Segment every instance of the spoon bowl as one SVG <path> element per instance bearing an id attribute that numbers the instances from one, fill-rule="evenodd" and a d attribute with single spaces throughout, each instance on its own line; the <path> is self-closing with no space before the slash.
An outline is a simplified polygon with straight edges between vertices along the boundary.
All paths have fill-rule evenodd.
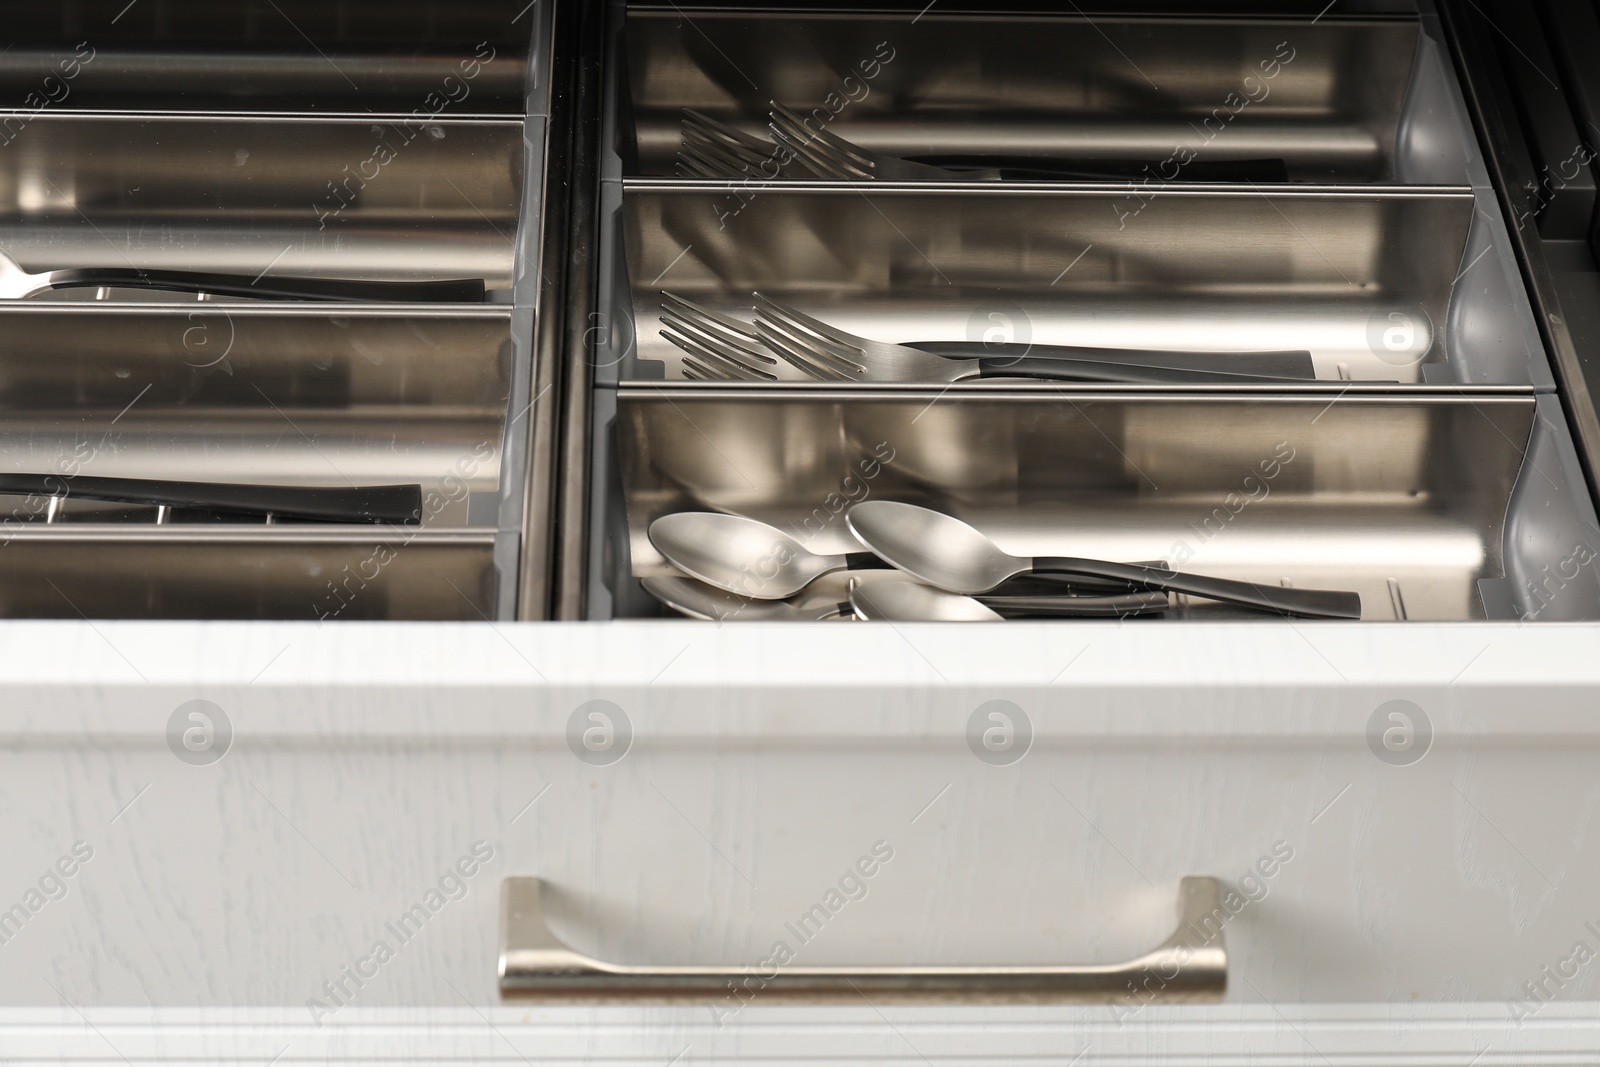
<path id="1" fill-rule="evenodd" d="M 869 583 L 853 582 L 850 591 L 850 604 L 857 618 L 868 621 L 911 622 L 1004 622 L 1002 616 L 973 598 L 939 590 L 917 582 L 887 581 Z"/>
<path id="2" fill-rule="evenodd" d="M 840 618 L 848 613 L 849 605 L 835 598 L 808 596 L 794 600 L 757 600 L 726 592 L 691 578 L 676 576 L 653 576 L 642 579 L 641 584 L 654 597 L 668 607 L 691 618 L 720 622 L 737 621 L 820 621 Z"/>
<path id="3" fill-rule="evenodd" d="M 796 539 L 766 523 L 742 516 L 707 512 L 681 512 L 660 517 L 650 524 L 648 535 L 653 546 L 675 567 L 711 586 L 739 596 L 762 600 L 780 600 L 794 595 L 820 575 L 858 565 L 873 566 L 878 561 L 867 553 L 827 555 L 812 552 Z"/>

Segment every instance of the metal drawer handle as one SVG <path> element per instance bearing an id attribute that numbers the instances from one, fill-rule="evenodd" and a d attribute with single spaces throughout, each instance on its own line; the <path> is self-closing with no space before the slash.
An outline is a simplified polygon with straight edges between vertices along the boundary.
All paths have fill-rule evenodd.
<path id="1" fill-rule="evenodd" d="M 509 876 L 502 885 L 500 986 L 502 997 L 568 999 L 721 999 L 734 990 L 742 996 L 819 1000 L 861 999 L 904 1001 L 1107 1002 L 1125 999 L 1179 1001 L 1220 1000 L 1226 989 L 1227 956 L 1221 928 L 1229 913 L 1222 909 L 1219 883 L 1212 877 L 1185 877 L 1179 885 L 1179 928 L 1157 948 L 1125 962 L 1105 965 L 963 967 L 774 967 L 772 971 L 724 966 L 621 966 L 594 960 L 567 947 L 550 932 L 542 914 L 541 878 Z"/>

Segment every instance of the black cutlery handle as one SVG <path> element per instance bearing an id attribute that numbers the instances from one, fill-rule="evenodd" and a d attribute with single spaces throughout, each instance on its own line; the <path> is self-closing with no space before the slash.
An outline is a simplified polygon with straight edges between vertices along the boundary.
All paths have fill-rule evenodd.
<path id="1" fill-rule="evenodd" d="M 1149 588 L 1198 596 L 1209 599 L 1240 604 L 1282 614 L 1309 617 L 1355 619 L 1361 618 L 1361 600 L 1359 594 L 1346 591 L 1288 588 L 1179 572 L 1173 570 L 1073 557 L 1035 557 L 1030 564 L 1035 571 L 1077 574 L 1136 582 Z"/>
<path id="2" fill-rule="evenodd" d="M 1048 617 L 1120 617 L 1165 612 L 1171 605 L 1165 592 L 1142 591 L 1117 595 L 1099 596 L 1003 596 L 985 595 L 977 598 L 981 603 L 1007 618 Z"/>
<path id="3" fill-rule="evenodd" d="M 72 478 L 51 474 L 0 474 L 0 494 L 82 498 L 133 504 L 202 509 L 245 514 L 339 522 L 419 524 L 421 512 L 421 486 L 401 485 L 345 487 L 306 487 L 77 476 Z"/>
<path id="4" fill-rule="evenodd" d="M 266 276 L 252 279 L 248 276 L 197 272 L 104 268 L 56 270 L 48 275 L 50 288 L 131 288 L 281 300 L 305 300 L 349 302 L 483 302 L 486 287 L 481 279 L 405 282 Z"/>
<path id="5" fill-rule="evenodd" d="M 1048 599 L 1071 597 L 1110 595 L 1139 592 L 1143 589 L 1143 583 L 1068 574 L 1023 574 L 1003 582 L 994 591 L 995 595 L 1027 597 L 1033 595 Z M 894 570 L 894 566 L 869 551 L 844 555 L 845 569 L 852 572 Z M 1151 561 L 1137 566 L 1164 567 L 1165 561 Z"/>
<path id="6" fill-rule="evenodd" d="M 984 358 L 979 361 L 979 378 L 988 379 L 1018 378 L 1088 382 L 1129 383 L 1186 383 L 1277 384 L 1302 383 L 1307 379 L 1201 370 L 1176 366 L 1146 366 L 1078 359 L 1050 357 L 1046 358 Z"/>
<path id="7" fill-rule="evenodd" d="M 1281 158 L 1194 160 L 1178 166 L 1173 159 L 1080 159 L 945 154 L 904 157 L 911 161 L 954 169 L 969 168 L 997 169 L 1003 181 L 1115 181 L 1247 183 L 1286 183 L 1289 177 L 1286 161 Z"/>
<path id="8" fill-rule="evenodd" d="M 1248 375 L 1272 378 L 1316 380 L 1315 367 L 1309 350 L 1225 352 L 1112 348 L 1096 346 L 1075 346 L 1005 342 L 990 343 L 974 341 L 922 341 L 908 343 L 906 347 L 946 357 L 997 360 L 1045 359 L 1080 360 L 1119 366 L 1161 368 L 1189 372 L 1213 372 L 1225 375 Z"/>

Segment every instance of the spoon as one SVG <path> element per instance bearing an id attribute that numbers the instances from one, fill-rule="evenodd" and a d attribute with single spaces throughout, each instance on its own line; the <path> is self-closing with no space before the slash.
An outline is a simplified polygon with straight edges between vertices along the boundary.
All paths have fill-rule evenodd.
<path id="1" fill-rule="evenodd" d="M 764 600 L 787 599 L 824 574 L 842 570 L 886 570 L 890 566 L 871 552 L 824 554 L 812 552 L 792 536 L 764 522 L 742 516 L 709 512 L 680 512 L 660 517 L 651 523 L 647 534 L 652 544 L 676 568 L 710 586 L 743 597 Z M 1034 580 L 1065 592 L 1128 592 L 1130 584 L 1116 579 L 1111 582 L 1040 574 Z"/>
<path id="2" fill-rule="evenodd" d="M 858 618 L 867 621 L 912 622 L 1003 622 L 1004 617 L 974 598 L 944 591 L 916 582 L 886 582 L 864 583 L 852 581 L 850 592 L 850 605 Z"/>
<path id="3" fill-rule="evenodd" d="M 674 566 L 704 583 L 736 595 L 761 600 L 779 600 L 794 595 L 822 574 L 845 569 L 882 569 L 882 563 L 870 553 L 821 554 L 810 551 L 795 538 L 763 522 L 741 516 L 706 512 L 681 512 L 660 517 L 650 524 L 648 535 L 653 546 Z"/>
<path id="4" fill-rule="evenodd" d="M 1138 583 L 1147 588 L 1182 593 L 1264 609 L 1286 615 L 1356 619 L 1362 614 L 1359 593 L 1341 591 L 1283 588 L 1138 565 L 1074 557 L 1017 557 L 1004 552 L 980 531 L 961 520 L 930 509 L 894 501 L 866 501 L 852 506 L 846 513 L 846 523 L 859 540 L 887 562 L 918 579 L 945 590 L 970 595 L 989 591 L 1008 579 L 1024 574 L 1047 573 L 1083 574 Z"/>
<path id="5" fill-rule="evenodd" d="M 729 593 L 690 578 L 675 576 L 654 576 L 641 579 L 642 586 L 665 605 L 689 617 L 713 621 L 817 621 L 848 617 L 851 612 L 850 605 L 829 597 L 806 597 L 793 601 L 756 600 Z"/>

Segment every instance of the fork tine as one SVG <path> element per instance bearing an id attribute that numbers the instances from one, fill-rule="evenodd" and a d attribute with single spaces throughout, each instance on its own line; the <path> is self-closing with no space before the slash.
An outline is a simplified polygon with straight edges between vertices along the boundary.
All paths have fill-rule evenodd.
<path id="1" fill-rule="evenodd" d="M 682 107 L 682 129 L 687 132 L 692 129 L 706 139 L 739 145 L 763 158 L 771 154 L 772 145 L 755 136 L 689 107 Z"/>
<path id="2" fill-rule="evenodd" d="M 742 375 L 775 380 L 775 376 L 767 368 L 777 366 L 777 361 L 763 353 L 756 357 L 747 350 L 726 344 L 713 336 L 688 332 L 669 325 L 662 328 L 661 336 L 681 349 L 697 355 L 703 360 L 716 362 L 719 366 L 725 366 Z"/>
<path id="3" fill-rule="evenodd" d="M 680 123 L 680 158 L 687 157 L 691 172 L 696 176 L 719 178 L 772 177 L 776 174 L 778 146 L 774 142 L 754 136 L 693 109 L 684 107 Z"/>
<path id="4" fill-rule="evenodd" d="M 780 124 L 791 134 L 837 155 L 863 171 L 867 177 L 871 175 L 875 167 L 875 159 L 858 146 L 820 126 L 816 127 L 808 126 L 803 117 L 775 101 L 769 101 L 769 120 L 773 123 Z"/>
<path id="5" fill-rule="evenodd" d="M 807 137 L 805 131 L 796 131 L 782 127 L 775 117 L 770 127 L 776 140 L 821 177 L 837 180 L 868 180 L 873 176 L 856 166 L 849 159 L 831 151 L 824 145 Z"/>
<path id="6" fill-rule="evenodd" d="M 841 344 L 800 329 L 792 324 L 761 316 L 758 320 L 757 333 L 765 340 L 769 333 L 775 333 L 812 352 L 819 358 L 836 364 L 842 369 L 852 373 L 864 369 L 859 361 L 865 354 L 862 349 Z"/>
<path id="7" fill-rule="evenodd" d="M 778 361 L 767 353 L 760 338 L 749 325 L 735 318 L 709 309 L 668 292 L 663 292 L 660 317 L 662 337 L 681 349 L 696 356 L 702 364 L 725 372 L 733 378 L 777 380 L 770 369 L 778 366 Z"/>
<path id="8" fill-rule="evenodd" d="M 822 381 L 851 380 L 847 373 L 821 358 L 819 353 L 789 336 L 772 329 L 765 323 L 757 323 L 758 331 L 768 346 L 788 363 L 814 379 Z"/>
<path id="9" fill-rule="evenodd" d="M 870 176 L 859 172 L 812 142 L 800 140 L 775 124 L 771 128 L 777 141 L 808 167 L 824 178 L 843 181 L 864 179 Z"/>
<path id="10" fill-rule="evenodd" d="M 858 353 L 864 352 L 865 339 L 837 329 L 822 321 L 805 314 L 792 307 L 774 300 L 759 292 L 751 294 L 757 302 L 758 318 L 764 316 L 809 331 Z"/>
<path id="11" fill-rule="evenodd" d="M 663 321 L 669 318 L 674 319 L 678 328 L 712 336 L 732 346 L 746 350 L 751 357 L 769 363 L 774 362 L 760 350 L 760 341 L 751 325 L 733 317 L 702 306 L 670 292 L 663 291 L 661 309 Z"/>
<path id="12" fill-rule="evenodd" d="M 689 136 L 687 131 L 680 144 L 680 154 L 692 155 L 703 161 L 709 161 L 729 177 L 740 177 L 749 176 L 753 168 L 759 164 L 760 158 L 753 160 L 737 147 L 718 140 Z"/>
<path id="13" fill-rule="evenodd" d="M 813 377 L 824 380 L 856 380 L 864 375 L 864 368 L 848 359 L 820 347 L 814 338 L 785 331 L 763 320 L 758 325 L 758 332 L 767 346 L 785 360 Z"/>
<path id="14" fill-rule="evenodd" d="M 728 358 L 722 353 L 698 339 L 681 335 L 669 330 L 663 330 L 661 336 L 686 353 L 682 361 L 686 368 L 691 366 L 703 375 L 724 380 L 753 380 L 776 381 L 776 375 L 750 366 L 733 358 Z"/>

